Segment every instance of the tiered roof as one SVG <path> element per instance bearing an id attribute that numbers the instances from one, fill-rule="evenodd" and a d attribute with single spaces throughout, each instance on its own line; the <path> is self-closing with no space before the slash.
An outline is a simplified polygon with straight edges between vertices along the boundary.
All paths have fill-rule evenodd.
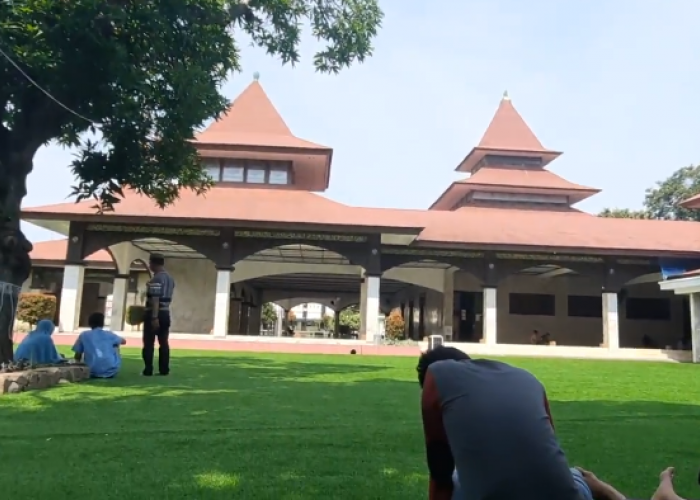
<path id="1" fill-rule="evenodd" d="M 146 197 L 129 190 L 113 212 L 96 214 L 93 202 L 67 203 L 23 209 L 21 219 L 67 235 L 70 221 L 179 227 L 224 226 L 262 230 L 321 231 L 366 234 L 370 233 L 419 235 L 412 245 L 429 247 L 581 252 L 608 255 L 612 253 L 649 256 L 697 256 L 700 252 L 700 222 L 600 218 L 573 209 L 566 205 L 531 204 L 512 207 L 501 205 L 466 206 L 455 210 L 403 210 L 347 206 L 302 189 L 292 190 L 243 185 L 232 191 L 229 186 L 217 185 L 200 197 L 189 191 L 183 191 L 175 203 L 162 210 Z M 434 206 L 451 208 L 449 196 L 456 202 L 465 193 L 480 191 L 518 193 L 565 194 L 572 203 L 598 191 L 571 183 L 543 168 L 561 153 L 544 148 L 506 97 L 502 101 L 483 138 L 459 166 L 457 170 L 472 173 L 471 177 L 454 183 Z M 256 80 L 235 100 L 227 113 L 195 139 L 201 154 L 212 153 L 224 158 L 255 154 L 287 156 L 297 165 L 309 165 L 309 158 L 321 158 L 330 165 L 330 149 L 296 138 L 290 131 Z M 66 256 L 65 241 L 36 246 L 32 256 L 37 262 L 61 263 Z M 498 159 L 505 157 L 535 159 L 529 163 L 500 165 Z M 87 258 L 93 263 L 104 262 L 107 254 L 99 252 Z"/>
<path id="2" fill-rule="evenodd" d="M 329 187 L 330 173 L 333 152 L 331 148 L 298 138 L 292 132 L 256 78 L 231 104 L 225 113 L 203 131 L 195 136 L 194 142 L 201 157 L 209 159 L 223 159 L 288 161 L 292 162 L 295 182 L 289 189 L 301 189 L 309 191 L 324 191 Z"/>
<path id="3" fill-rule="evenodd" d="M 572 183 L 545 169 L 546 165 L 558 157 L 561 153 L 544 147 L 517 111 L 505 93 L 493 118 L 481 140 L 457 167 L 457 171 L 470 173 L 470 177 L 454 182 L 430 208 L 438 210 L 451 210 L 466 197 L 475 192 L 520 194 L 567 197 L 567 207 L 595 194 L 600 190 Z M 517 164 L 522 160 L 522 165 Z"/>

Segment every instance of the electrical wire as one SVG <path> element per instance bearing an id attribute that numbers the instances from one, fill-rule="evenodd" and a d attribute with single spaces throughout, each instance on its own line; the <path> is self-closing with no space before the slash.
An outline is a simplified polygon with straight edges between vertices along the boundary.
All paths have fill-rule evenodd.
<path id="1" fill-rule="evenodd" d="M 49 92 L 40 85 L 23 70 L 18 63 L 16 63 L 0 46 L 0 55 L 4 57 L 24 78 L 36 88 L 43 93 L 56 104 L 68 112 L 98 128 L 100 127 L 100 124 L 75 111 L 56 98 Z"/>

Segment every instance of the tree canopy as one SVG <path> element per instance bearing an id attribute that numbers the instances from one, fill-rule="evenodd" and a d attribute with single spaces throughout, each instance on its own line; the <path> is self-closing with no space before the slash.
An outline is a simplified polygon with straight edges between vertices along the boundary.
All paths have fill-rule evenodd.
<path id="1" fill-rule="evenodd" d="M 229 103 L 220 90 L 223 81 L 241 68 L 238 47 L 240 34 L 285 63 L 298 63 L 302 27 L 307 26 L 312 36 L 325 44 L 312 59 L 317 71 L 334 73 L 373 54 L 372 42 L 381 24 L 382 13 L 376 0 L 233 0 L 24 0 L 0 2 L 0 281 L 20 285 L 29 276 L 31 245 L 20 230 L 20 207 L 26 192 L 26 180 L 33 167 L 33 157 L 41 146 L 53 141 L 74 148 L 78 154 L 70 167 L 77 178 L 73 193 L 78 199 L 95 198 L 97 208 L 110 210 L 127 186 L 154 199 L 161 207 L 173 202 L 183 188 L 202 193 L 212 182 L 202 169 L 191 141 L 197 128 L 224 111 Z M 0 310 L 0 362 L 8 359 L 9 318 Z"/>
<path id="2" fill-rule="evenodd" d="M 666 179 L 657 183 L 646 191 L 643 210 L 615 209 L 606 208 L 598 215 L 605 217 L 644 219 L 693 220 L 700 221 L 700 211 L 686 209 L 680 206 L 681 202 L 695 195 L 700 194 L 700 165 L 696 166 L 691 165 L 678 170 Z"/>

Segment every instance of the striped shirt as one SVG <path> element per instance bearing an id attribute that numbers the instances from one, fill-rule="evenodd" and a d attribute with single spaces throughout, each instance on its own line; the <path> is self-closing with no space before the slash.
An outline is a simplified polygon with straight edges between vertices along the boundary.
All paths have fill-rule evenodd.
<path id="1" fill-rule="evenodd" d="M 148 283 L 147 293 L 148 303 L 147 309 L 150 309 L 150 299 L 157 298 L 159 303 L 159 310 L 168 311 L 171 303 L 175 287 L 175 282 L 171 275 L 164 270 L 161 270 L 155 274 Z"/>

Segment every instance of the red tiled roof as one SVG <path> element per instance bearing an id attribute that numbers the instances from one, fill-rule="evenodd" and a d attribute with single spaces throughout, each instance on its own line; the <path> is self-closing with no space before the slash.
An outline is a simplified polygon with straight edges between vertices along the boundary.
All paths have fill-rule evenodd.
<path id="1" fill-rule="evenodd" d="M 504 247 L 516 247 L 520 246 L 639 252 L 660 253 L 700 253 L 700 223 L 688 221 L 639 220 L 596 217 L 583 212 L 573 211 L 553 211 L 504 208 L 465 207 L 452 212 L 433 212 L 440 215 L 440 222 L 430 224 L 420 235 L 418 240 L 425 242 L 463 244 L 476 246 L 490 245 Z"/>
<path id="2" fill-rule="evenodd" d="M 509 98 L 504 97 L 501 101 L 497 110 L 492 120 L 477 147 L 494 150 L 504 150 L 536 152 L 542 152 L 547 151 L 515 108 Z"/>
<path id="3" fill-rule="evenodd" d="M 687 209 L 696 209 L 700 208 L 700 194 L 699 194 L 682 201 L 680 204 L 683 207 Z"/>
<path id="4" fill-rule="evenodd" d="M 234 100 L 226 112 L 206 129 L 195 137 L 196 144 L 200 144 L 228 146 L 247 146 L 310 149 L 331 149 L 326 147 L 295 137 L 261 86 L 258 81 L 254 81 Z"/>
<path id="5" fill-rule="evenodd" d="M 190 190 L 181 192 L 179 200 L 165 209 L 158 208 L 153 201 L 145 196 L 126 191 L 124 200 L 115 206 L 115 211 L 99 216 L 95 213 L 94 202 L 90 200 L 79 203 L 67 203 L 23 209 L 22 216 L 25 220 L 50 218 L 59 221 L 63 215 L 66 220 L 76 216 L 94 217 L 103 221 L 118 217 L 140 219 L 146 217 L 172 218 L 198 220 L 213 220 L 291 223 L 315 225 L 327 225 L 413 229 L 424 227 L 426 212 L 417 210 L 377 209 L 347 206 L 310 192 L 295 190 L 216 186 L 200 197 Z"/>
<path id="6" fill-rule="evenodd" d="M 570 204 L 579 202 L 601 191 L 600 190 L 572 183 L 547 170 L 541 169 L 526 169 L 491 167 L 481 167 L 468 178 L 457 181 L 450 185 L 431 206 L 430 210 L 450 210 L 461 199 L 472 191 L 492 191 L 535 194 L 553 194 L 568 195 Z"/>
<path id="7" fill-rule="evenodd" d="M 278 222 L 281 227 L 287 224 L 300 226 L 307 225 L 337 226 L 340 232 L 343 226 L 369 229 L 394 227 L 399 232 L 423 228 L 417 241 L 459 246 L 542 247 L 557 249 L 603 250 L 655 254 L 680 253 L 700 253 L 700 222 L 603 218 L 576 211 L 479 207 L 467 207 L 451 212 L 350 207 L 308 192 L 296 191 L 215 187 L 200 199 L 190 192 L 184 193 L 179 201 L 164 210 L 159 209 L 146 197 L 131 194 L 118 205 L 114 213 L 96 216 L 90 201 L 78 204 L 68 203 L 44 207 L 24 209 L 22 218 L 26 220 L 47 220 L 93 219 L 108 223 L 114 217 L 124 223 L 143 223 L 144 218 L 178 219 L 177 224 L 196 224 L 201 221 L 234 223 L 239 220 L 251 223 Z"/>
<path id="8" fill-rule="evenodd" d="M 38 263 L 41 261 L 62 261 L 66 259 L 68 242 L 67 239 L 61 239 L 59 240 L 54 240 L 39 242 L 33 244 L 33 249 L 30 255 L 33 262 Z M 86 258 L 85 260 L 90 263 L 105 263 L 110 264 L 113 262 L 109 253 L 105 250 L 99 250 Z"/>
<path id="9" fill-rule="evenodd" d="M 599 190 L 570 182 L 563 178 L 547 170 L 541 169 L 528 169 L 502 168 L 484 167 L 477 171 L 468 178 L 456 182 L 464 184 L 517 187 L 536 188 L 569 191 L 584 191 L 594 193 L 601 191 Z"/>
<path id="10" fill-rule="evenodd" d="M 456 168 L 457 171 L 472 172 L 481 159 L 488 154 L 542 157 L 545 165 L 562 154 L 545 148 L 515 108 L 509 98 L 504 96 L 484 135 L 480 141 Z"/>

